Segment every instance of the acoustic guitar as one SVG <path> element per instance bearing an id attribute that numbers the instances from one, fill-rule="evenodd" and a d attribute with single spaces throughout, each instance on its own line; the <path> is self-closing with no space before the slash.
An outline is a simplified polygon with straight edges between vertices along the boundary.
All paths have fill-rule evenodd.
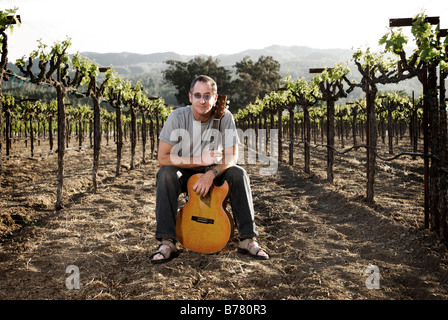
<path id="1" fill-rule="evenodd" d="M 179 211 L 176 221 L 176 234 L 178 239 L 181 244 L 192 251 L 209 254 L 215 253 L 221 251 L 233 237 L 234 231 L 234 222 L 232 217 L 226 208 L 227 201 L 230 195 L 230 187 L 227 180 L 220 186 L 213 184 L 207 196 L 203 197 L 199 196 L 192 188 L 195 183 L 203 174 L 194 174 L 187 182 L 188 201 Z M 214 110 L 213 129 L 217 130 L 219 127 L 219 122 L 226 110 L 227 96 L 218 96 L 218 100 Z M 216 135 L 210 143 L 211 149 L 216 148 Z"/>
<path id="2" fill-rule="evenodd" d="M 182 245 L 191 250 L 197 252 L 210 254 L 218 252 L 222 250 L 233 236 L 234 228 L 233 220 L 226 207 L 227 200 L 229 196 L 230 187 L 226 180 L 221 186 L 213 185 L 209 193 L 205 198 L 198 195 L 193 191 L 192 187 L 202 174 L 196 174 L 189 179 L 187 188 L 189 195 L 189 200 L 179 212 L 176 222 L 176 232 L 178 240 Z"/>

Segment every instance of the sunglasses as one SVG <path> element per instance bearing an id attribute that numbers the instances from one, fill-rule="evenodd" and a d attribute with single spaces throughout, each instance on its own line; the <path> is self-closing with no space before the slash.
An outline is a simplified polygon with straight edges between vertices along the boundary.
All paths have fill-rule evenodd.
<path id="1" fill-rule="evenodd" d="M 193 94 L 193 96 L 194 98 L 199 100 L 199 99 L 203 98 L 204 100 L 208 101 L 214 96 L 209 94 L 205 94 L 202 96 L 201 94 L 197 93 Z"/>

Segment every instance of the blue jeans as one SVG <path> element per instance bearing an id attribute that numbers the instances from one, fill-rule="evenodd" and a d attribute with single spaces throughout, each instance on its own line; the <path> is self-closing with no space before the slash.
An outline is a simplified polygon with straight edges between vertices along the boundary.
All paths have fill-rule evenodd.
<path id="1" fill-rule="evenodd" d="M 199 172 L 188 169 L 182 169 L 172 166 L 165 166 L 160 168 L 157 174 L 156 187 L 156 231 L 155 235 L 156 239 L 160 240 L 164 238 L 177 240 L 175 228 L 176 218 L 178 210 L 178 198 L 181 193 L 187 191 L 187 182 L 190 177 Z M 250 238 L 258 235 L 254 219 L 254 211 L 249 177 L 246 171 L 240 166 L 233 166 L 228 169 L 216 179 L 216 184 L 221 185 L 225 179 L 228 181 L 231 189 L 230 200 L 232 205 L 232 209 L 240 239 Z M 179 179 L 177 172 L 183 173 Z"/>

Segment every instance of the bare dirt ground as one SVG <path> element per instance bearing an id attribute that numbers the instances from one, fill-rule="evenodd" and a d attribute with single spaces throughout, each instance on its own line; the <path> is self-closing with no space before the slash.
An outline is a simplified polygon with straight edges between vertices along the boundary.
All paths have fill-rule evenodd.
<path id="1" fill-rule="evenodd" d="M 275 175 L 263 176 L 259 174 L 260 165 L 243 165 L 250 174 L 259 233 L 259 242 L 271 255 L 270 261 L 257 261 L 236 252 L 236 239 L 218 254 L 206 255 L 192 252 L 179 245 L 181 256 L 166 264 L 153 266 L 148 258 L 158 245 L 154 238 L 155 222 L 155 176 L 158 167 L 154 159 L 142 164 L 140 145 L 136 152 L 137 167 L 130 171 L 130 145 L 124 148 L 123 172 L 115 178 L 115 145 L 102 147 L 99 175 L 100 184 L 97 193 L 91 193 L 92 149 L 67 151 L 64 189 L 65 209 L 54 211 L 56 194 L 57 154 L 52 154 L 40 161 L 22 157 L 4 159 L 0 203 L 0 299 L 59 299 L 63 300 L 86 299 L 174 300 L 183 299 L 240 299 L 361 300 L 369 299 L 430 300 L 448 299 L 448 251 L 429 230 L 424 229 L 422 160 L 405 157 L 389 162 L 378 162 L 374 206 L 365 203 L 364 150 L 336 156 L 334 185 L 326 181 L 325 148 L 312 149 L 312 174 L 304 174 L 302 150 L 297 146 L 294 165 L 282 164 Z M 78 266 L 80 274 L 80 288 L 71 290 L 66 287 L 66 268 L 71 265 Z M 379 281 L 377 289 L 368 289 L 366 268 L 371 265 L 378 266 Z M 44 155 L 48 149 L 44 143 L 40 148 Z M 13 153 L 24 152 L 15 145 Z M 287 159 L 286 148 L 283 158 Z"/>

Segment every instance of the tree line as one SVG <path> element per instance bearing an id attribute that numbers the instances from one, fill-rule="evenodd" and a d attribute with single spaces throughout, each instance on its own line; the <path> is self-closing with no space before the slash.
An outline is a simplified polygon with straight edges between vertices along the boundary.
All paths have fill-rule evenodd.
<path id="1" fill-rule="evenodd" d="M 183 106 L 189 104 L 188 95 L 189 87 L 192 79 L 201 74 L 207 74 L 216 79 L 220 93 L 228 96 L 231 102 L 230 109 L 234 112 L 250 103 L 254 102 L 256 98 L 278 88 L 281 79 L 280 70 L 280 63 L 270 56 L 260 56 L 256 62 L 247 56 L 230 68 L 221 66 L 219 59 L 198 56 L 186 62 L 173 60 L 164 61 L 169 66 L 159 74 L 148 74 L 122 77 L 134 84 L 141 83 L 148 95 L 163 97 L 166 103 L 173 106 Z M 8 82 L 4 87 L 5 92 L 18 96 L 27 96 L 49 101 L 56 98 L 56 93 L 50 88 L 35 86 L 30 83 L 17 80 Z M 69 96 L 66 100 L 76 105 L 86 103 L 81 99 L 74 99 Z M 33 69 L 38 73 L 37 60 Z"/>
<path id="2" fill-rule="evenodd" d="M 272 91 L 277 89 L 281 81 L 280 68 L 280 63 L 270 56 L 261 56 L 257 61 L 253 61 L 250 57 L 245 57 L 234 65 L 235 75 L 233 75 L 231 70 L 219 65 L 220 61 L 211 57 L 206 58 L 198 56 L 187 62 L 171 60 L 165 61 L 170 67 L 163 71 L 165 80 L 174 86 L 178 92 L 175 95 L 179 103 L 185 105 L 189 105 L 188 94 L 191 82 L 198 75 L 205 74 L 213 78 L 217 83 L 219 93 L 228 96 L 230 101 L 230 110 L 235 112 L 240 108 L 254 102 L 257 97 L 263 96 Z"/>

